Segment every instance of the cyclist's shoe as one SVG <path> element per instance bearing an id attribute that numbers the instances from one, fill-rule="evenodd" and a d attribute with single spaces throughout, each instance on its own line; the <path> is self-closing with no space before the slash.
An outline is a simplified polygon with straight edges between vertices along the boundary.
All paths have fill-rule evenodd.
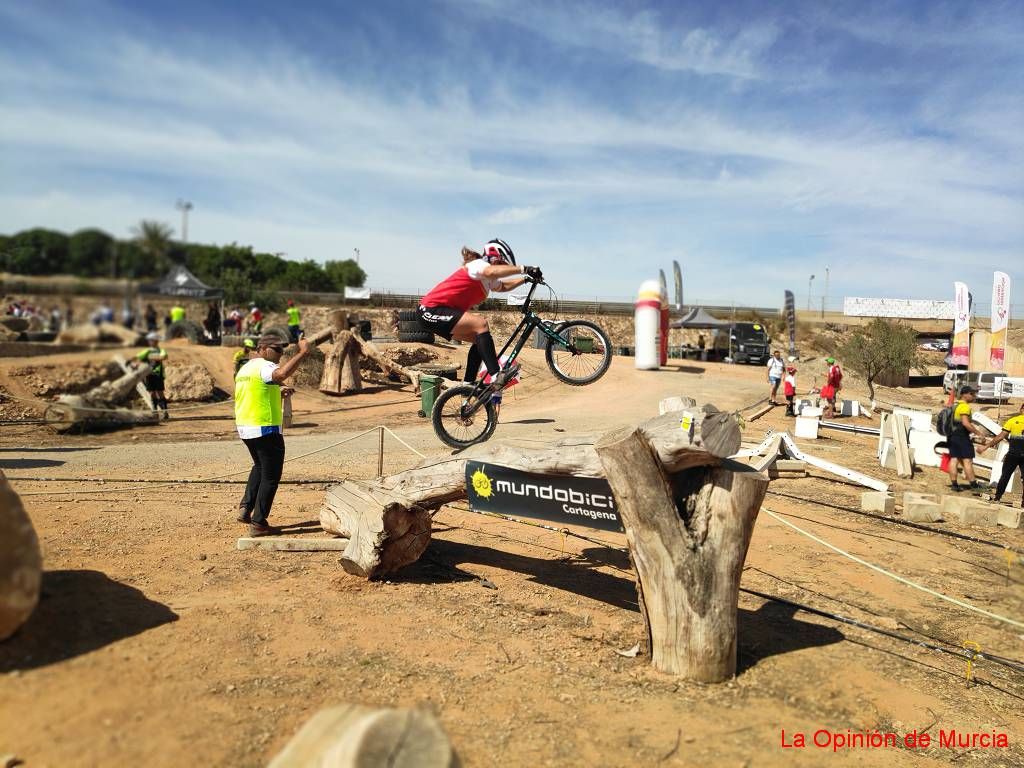
<path id="1" fill-rule="evenodd" d="M 517 362 L 510 365 L 493 376 L 491 381 L 490 386 L 493 391 L 501 391 L 506 387 L 518 376 L 521 366 Z"/>

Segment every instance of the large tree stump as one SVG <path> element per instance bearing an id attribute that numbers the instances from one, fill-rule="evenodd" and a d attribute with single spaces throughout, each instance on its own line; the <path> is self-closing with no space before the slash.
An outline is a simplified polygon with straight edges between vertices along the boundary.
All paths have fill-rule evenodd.
<path id="1" fill-rule="evenodd" d="M 372 481 L 348 481 L 329 489 L 319 515 L 321 526 L 328 533 L 351 538 L 341 562 L 347 572 L 377 579 L 417 559 L 428 546 L 430 534 L 430 512 L 448 503 L 466 498 L 465 475 L 467 460 L 482 461 L 537 474 L 589 477 L 603 477 L 603 465 L 593 445 L 598 436 L 568 437 L 543 447 L 496 443 L 474 446 L 455 457 L 425 462 L 412 469 Z M 681 413 L 669 413 L 650 420 L 639 426 L 658 452 L 659 462 L 675 471 L 684 467 L 715 466 L 740 447 L 741 433 L 736 420 L 708 406 L 687 411 L 687 429 L 681 428 Z"/>
<path id="2" fill-rule="evenodd" d="M 768 485 L 766 475 L 740 465 L 691 467 L 671 475 L 647 436 L 638 428 L 627 428 L 607 434 L 595 445 L 625 528 L 631 554 L 638 576 L 638 592 L 653 664 L 659 670 L 703 682 L 718 682 L 734 676 L 736 668 L 736 629 L 739 582 L 754 523 Z"/>
<path id="3" fill-rule="evenodd" d="M 37 536 L 19 497 L 10 486 L 4 474 L 0 470 L 0 641 L 9 637 L 25 622 L 36 606 L 39 597 L 42 571 L 42 560 Z"/>
<path id="4" fill-rule="evenodd" d="M 352 333 L 346 329 L 335 334 L 333 346 L 325 358 L 323 375 L 318 389 L 325 394 L 338 395 L 361 391 L 362 383 L 359 365 L 360 348 L 355 341 Z"/>

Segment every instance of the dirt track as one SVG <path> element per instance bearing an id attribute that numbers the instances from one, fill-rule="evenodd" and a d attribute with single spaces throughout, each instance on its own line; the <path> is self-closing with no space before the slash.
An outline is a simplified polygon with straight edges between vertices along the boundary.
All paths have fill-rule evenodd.
<path id="1" fill-rule="evenodd" d="M 946 765 L 954 758 L 965 764 L 1024 766 L 1024 677 L 982 662 L 977 685 L 965 688 L 961 661 L 743 594 L 740 601 L 739 676 L 728 685 L 695 686 L 652 672 L 645 659 L 617 655 L 639 640 L 642 627 L 622 535 L 595 534 L 606 546 L 448 508 L 437 515 L 433 542 L 424 559 L 387 583 L 368 583 L 344 574 L 332 553 L 274 554 L 234 550 L 241 527 L 231 519 L 238 486 L 190 485 L 168 489 L 137 485 L 127 494 L 96 485 L 96 478 L 194 478 L 247 470 L 247 459 L 228 422 L 175 419 L 153 428 L 63 439 L 34 427 L 4 428 L 0 465 L 14 480 L 41 535 L 47 571 L 44 600 L 27 626 L 0 649 L 0 752 L 14 752 L 30 766 L 107 765 L 263 765 L 318 707 L 340 702 L 434 707 L 466 765 Z M 1008 617 L 1024 617 L 1024 566 L 1016 565 L 1007 583 L 1003 550 L 854 515 L 860 489 L 824 476 L 774 482 L 764 506 L 837 545 L 915 581 Z M 977 641 L 985 649 L 1020 659 L 1024 654 L 1021 632 L 938 601 L 844 560 L 762 514 L 749 553 L 742 585 L 921 637 Z M 605 380 L 579 390 L 554 383 L 536 351 L 527 351 L 525 378 L 507 399 L 495 440 L 529 440 L 602 430 L 652 416 L 664 395 L 687 394 L 732 410 L 766 395 L 761 369 L 689 363 L 656 373 L 637 372 L 619 358 Z M 299 393 L 287 450 L 293 458 L 383 423 L 427 456 L 444 455 L 409 391 L 382 390 L 330 403 L 314 393 Z M 852 750 L 845 754 L 781 748 L 781 731 L 910 730 L 928 728 L 1010 733 L 1011 750 Z M 372 476 L 376 471 L 376 437 L 369 436 L 287 464 L 286 479 Z M 941 487 L 939 472 L 925 469 L 906 483 L 876 465 L 873 439 L 832 432 L 807 450 L 887 480 L 898 490 Z M 284 486 L 275 509 L 276 522 L 312 532 L 323 493 L 320 486 Z M 181 348 L 183 358 L 201 357 L 219 382 L 226 376 L 228 351 Z M 1004 544 L 1022 547 L 1020 531 L 938 526 Z M 786 428 L 781 408 L 746 427 L 745 437 L 757 443 L 767 428 Z M 389 440 L 385 471 L 403 469 L 419 459 Z M 80 485 L 35 482 L 40 475 L 89 478 Z M 179 414 L 226 414 L 224 405 Z M 72 495 L 71 487 L 104 492 Z"/>

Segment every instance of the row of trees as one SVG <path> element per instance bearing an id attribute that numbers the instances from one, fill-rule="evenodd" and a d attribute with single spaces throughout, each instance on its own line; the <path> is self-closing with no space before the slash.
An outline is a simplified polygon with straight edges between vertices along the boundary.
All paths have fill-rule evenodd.
<path id="1" fill-rule="evenodd" d="M 22 231 L 10 236 L 0 235 L 0 265 L 9 273 L 31 275 L 51 275 L 64 274 L 82 277 L 103 277 L 145 279 L 161 277 L 174 264 L 184 264 L 201 280 L 224 290 L 227 302 L 259 301 L 263 307 L 275 304 L 274 295 L 280 291 L 342 292 L 346 286 L 362 287 L 367 275 L 354 260 L 329 261 L 322 265 L 312 260 L 292 261 L 275 254 L 254 252 L 251 246 L 230 245 L 218 246 L 173 241 L 171 228 L 161 222 L 143 221 L 132 230 L 132 239 L 119 240 L 99 229 L 84 229 L 69 235 L 57 231 L 39 228 Z"/>

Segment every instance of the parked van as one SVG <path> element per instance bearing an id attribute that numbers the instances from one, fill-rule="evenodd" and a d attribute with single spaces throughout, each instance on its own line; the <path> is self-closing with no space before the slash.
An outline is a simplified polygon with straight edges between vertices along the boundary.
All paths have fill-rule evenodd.
<path id="1" fill-rule="evenodd" d="M 957 391 L 966 384 L 977 390 L 977 401 L 995 401 L 1012 397 L 1024 397 L 1024 378 L 1010 377 L 1004 372 L 980 372 L 961 370 L 947 370 L 943 378 L 943 392 Z"/>

